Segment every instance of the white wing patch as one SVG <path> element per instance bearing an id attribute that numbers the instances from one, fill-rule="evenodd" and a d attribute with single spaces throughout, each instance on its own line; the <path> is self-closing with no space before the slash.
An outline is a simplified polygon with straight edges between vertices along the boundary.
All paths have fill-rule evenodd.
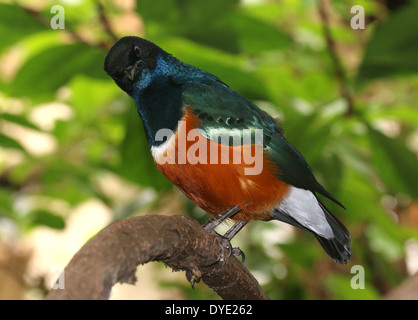
<path id="1" fill-rule="evenodd" d="M 302 225 L 313 231 L 317 234 L 327 239 L 333 238 L 334 234 L 325 216 L 325 214 L 319 205 L 317 200 L 311 191 L 291 186 L 291 187 L 287 195 L 280 204 L 277 209 L 289 215 L 290 216 Z"/>

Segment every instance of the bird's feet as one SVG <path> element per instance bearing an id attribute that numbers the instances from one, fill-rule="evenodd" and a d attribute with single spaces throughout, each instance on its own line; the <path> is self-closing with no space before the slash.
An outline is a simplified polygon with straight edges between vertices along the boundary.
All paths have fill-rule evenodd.
<path id="1" fill-rule="evenodd" d="M 232 247 L 231 243 L 229 239 L 220 235 L 217 235 L 220 237 L 222 244 L 228 251 L 227 259 L 228 258 L 232 255 L 232 254 L 237 257 L 240 257 L 241 255 L 241 260 L 243 264 L 245 261 L 245 255 L 243 251 L 238 247 Z"/>
<path id="2" fill-rule="evenodd" d="M 228 250 L 228 254 L 226 258 L 229 258 L 232 254 L 238 257 L 241 256 L 242 263 L 246 262 L 245 261 L 245 255 L 243 251 L 238 247 L 233 247 L 230 241 L 232 241 L 230 239 L 226 237 L 221 235 L 211 228 L 206 228 L 206 225 L 202 227 L 208 232 L 214 234 L 218 236 L 223 246 L 224 247 Z"/>
<path id="3" fill-rule="evenodd" d="M 236 247 L 236 248 L 232 247 L 230 242 L 233 237 L 245 226 L 246 222 L 241 220 L 237 222 L 226 232 L 224 236 L 219 235 L 214 229 L 220 224 L 229 218 L 233 217 L 236 214 L 242 210 L 239 206 L 233 206 L 227 210 L 213 217 L 207 222 L 202 227 L 208 232 L 215 234 L 219 236 L 224 247 L 228 248 L 228 254 L 227 259 L 233 254 L 238 257 L 240 256 L 243 264 L 245 260 L 245 256 L 243 252 L 240 248 Z"/>

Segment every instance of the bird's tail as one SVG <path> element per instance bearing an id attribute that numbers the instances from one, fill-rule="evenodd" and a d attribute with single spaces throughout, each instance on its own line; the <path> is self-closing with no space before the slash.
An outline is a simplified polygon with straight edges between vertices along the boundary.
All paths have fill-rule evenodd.
<path id="1" fill-rule="evenodd" d="M 351 238 L 349 233 L 345 226 L 318 200 L 318 202 L 325 214 L 326 219 L 331 227 L 335 237 L 331 239 L 327 239 L 315 234 L 316 238 L 327 253 L 334 260 L 339 263 L 344 264 L 351 258 Z"/>
<path id="2" fill-rule="evenodd" d="M 341 222 L 317 199 L 319 205 L 325 215 L 325 219 L 332 231 L 333 237 L 325 237 L 319 234 L 310 228 L 309 225 L 303 225 L 290 215 L 287 213 L 279 209 L 275 209 L 273 213 L 273 218 L 277 220 L 285 222 L 306 231 L 313 233 L 321 245 L 330 257 L 335 261 L 341 264 L 345 264 L 351 257 L 351 247 L 350 243 L 351 239 L 349 232 Z"/>

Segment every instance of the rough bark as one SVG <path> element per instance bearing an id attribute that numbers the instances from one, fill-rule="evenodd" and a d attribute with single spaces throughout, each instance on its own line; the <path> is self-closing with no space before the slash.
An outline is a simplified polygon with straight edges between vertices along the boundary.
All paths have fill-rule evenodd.
<path id="1" fill-rule="evenodd" d="M 50 291 L 46 298 L 50 300 L 69 299 L 108 299 L 113 285 L 118 282 L 134 284 L 136 280 L 135 274 L 137 266 L 152 261 L 160 261 L 175 270 L 185 270 L 187 279 L 193 284 L 201 279 L 224 299 L 268 299 L 256 280 L 239 260 L 233 256 L 227 258 L 228 250 L 222 245 L 218 236 L 207 232 L 193 219 L 182 216 L 170 216 L 148 215 L 117 221 L 100 232 L 81 248 L 79 252 L 75 255 L 64 270 L 65 289 L 54 289 Z"/>

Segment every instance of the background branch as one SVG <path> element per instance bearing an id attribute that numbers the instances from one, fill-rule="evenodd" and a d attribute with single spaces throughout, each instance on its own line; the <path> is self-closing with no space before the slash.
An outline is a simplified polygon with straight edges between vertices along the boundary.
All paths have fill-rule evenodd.
<path id="1" fill-rule="evenodd" d="M 112 29 L 111 24 L 106 14 L 105 9 L 102 3 L 98 1 L 97 6 L 97 11 L 98 19 L 103 29 L 110 39 L 109 41 L 103 41 L 95 42 L 87 39 L 81 34 L 67 27 L 65 29 L 61 30 L 69 35 L 75 40 L 90 46 L 93 47 L 99 47 L 97 48 L 108 50 L 111 46 L 118 38 Z M 48 28 L 50 28 L 50 22 L 48 18 L 43 15 L 43 13 L 35 9 L 19 3 L 15 1 L 16 5 L 18 6 L 34 18 L 35 21 Z"/>
<path id="2" fill-rule="evenodd" d="M 193 219 L 182 216 L 170 216 L 148 215 L 117 221 L 100 232 L 87 243 L 80 250 L 72 259 L 64 270 L 65 289 L 52 289 L 46 298 L 50 300 L 67 299 L 108 299 L 112 286 L 118 282 L 134 284 L 136 280 L 135 273 L 137 266 L 151 261 L 161 261 L 175 270 L 185 270 L 187 279 L 193 284 L 201 279 L 224 299 L 268 299 L 256 280 L 238 259 L 233 256 L 226 260 L 227 250 L 222 245 L 218 236 L 207 232 Z"/>
<path id="3" fill-rule="evenodd" d="M 114 32 L 111 26 L 111 24 L 106 14 L 105 9 L 103 5 L 99 0 L 97 3 L 97 8 L 99 19 L 103 28 L 111 39 L 113 43 L 114 42 L 117 41 L 119 38 Z"/>
<path id="4" fill-rule="evenodd" d="M 348 84 L 348 77 L 346 71 L 340 58 L 338 53 L 336 44 L 332 36 L 327 8 L 329 2 L 325 0 L 318 0 L 318 4 L 319 12 L 322 22 L 324 34 L 326 41 L 328 50 L 332 60 L 336 76 L 339 86 L 341 97 L 345 100 L 347 105 L 347 109 L 345 115 L 350 117 L 354 112 L 354 100 Z"/>

